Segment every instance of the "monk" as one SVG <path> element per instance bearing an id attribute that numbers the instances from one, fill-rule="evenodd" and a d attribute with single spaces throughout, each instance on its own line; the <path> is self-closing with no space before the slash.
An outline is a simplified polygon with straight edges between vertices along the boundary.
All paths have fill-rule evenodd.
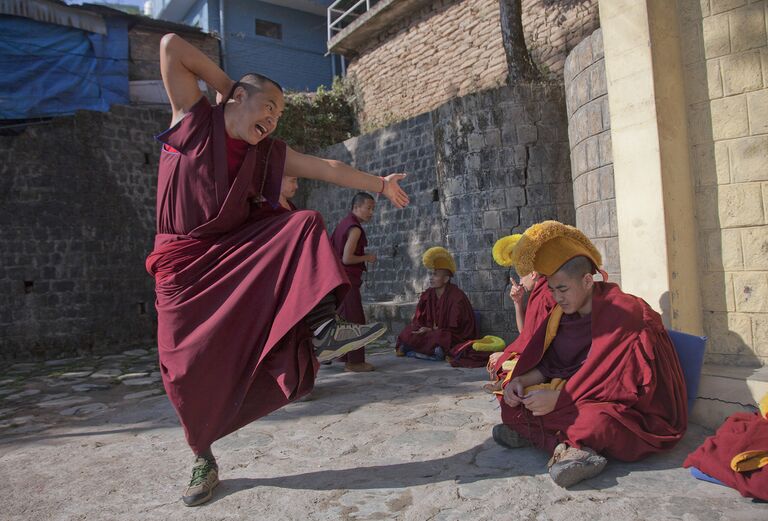
<path id="1" fill-rule="evenodd" d="M 377 255 L 366 252 L 367 238 L 362 225 L 372 219 L 375 209 L 375 199 L 369 194 L 365 192 L 359 192 L 353 197 L 350 213 L 338 223 L 331 237 L 331 242 L 336 253 L 343 265 L 351 285 L 350 289 L 338 309 L 338 314 L 345 320 L 351 323 L 365 324 L 366 320 L 362 304 L 361 290 L 363 273 L 367 270 L 365 262 L 376 263 Z M 374 370 L 374 366 L 365 360 L 365 348 L 349 352 L 338 360 L 345 362 L 345 371 L 354 372 L 369 372 Z"/>
<path id="2" fill-rule="evenodd" d="M 433 360 L 444 360 L 446 355 L 455 346 L 477 338 L 477 331 L 473 309 L 465 293 L 450 281 L 456 271 L 456 262 L 447 250 L 441 247 L 428 249 L 423 256 L 423 263 L 430 271 L 430 288 L 421 294 L 412 323 L 404 328 L 397 338 L 396 355 Z"/>
<path id="3" fill-rule="evenodd" d="M 408 204 L 408 197 L 398 184 L 405 174 L 393 174 L 383 178 L 363 173 L 347 165 L 298 153 L 281 141 L 270 137 L 284 109 L 283 91 L 277 82 L 258 74 L 248 74 L 235 83 L 205 55 L 175 34 L 163 36 L 160 48 L 161 75 L 172 107 L 171 127 L 156 137 L 162 144 L 158 175 L 157 228 L 154 249 L 146 261 L 147 269 L 155 277 L 159 360 L 164 387 L 184 429 L 186 440 L 195 455 L 191 479 L 182 497 L 184 505 L 193 506 L 208 501 L 219 482 L 218 467 L 210 446 L 216 440 L 308 393 L 313 387 L 319 361 L 333 359 L 373 341 L 386 331 L 382 324 L 348 324 L 334 314 L 350 285 L 332 248 L 319 213 L 313 211 L 263 212 L 257 209 L 266 205 L 277 208 L 284 175 L 321 180 L 356 189 L 381 193 L 400 209 Z M 199 89 L 197 80 L 203 80 L 222 96 L 223 102 L 213 107 Z"/>
<path id="4" fill-rule="evenodd" d="M 556 305 L 534 328 L 504 382 L 501 403 L 503 425 L 494 427 L 493 438 L 502 445 L 511 448 L 533 445 L 552 454 L 548 464 L 550 476 L 556 484 L 566 488 L 598 474 L 605 468 L 607 456 L 626 461 L 634 461 L 673 447 L 683 437 L 687 424 L 687 411 L 685 385 L 677 356 L 659 315 L 641 299 L 622 292 L 616 284 L 594 281 L 593 275 L 601 264 L 601 258 L 594 246 L 578 229 L 553 221 L 546 221 L 527 230 L 519 246 L 517 269 L 522 274 L 535 270 L 545 276 Z"/>
<path id="5" fill-rule="evenodd" d="M 281 185 L 281 190 L 278 202 L 281 208 L 290 211 L 294 211 L 298 209 L 291 200 L 295 195 L 299 186 L 297 177 L 293 176 L 284 175 Z"/>

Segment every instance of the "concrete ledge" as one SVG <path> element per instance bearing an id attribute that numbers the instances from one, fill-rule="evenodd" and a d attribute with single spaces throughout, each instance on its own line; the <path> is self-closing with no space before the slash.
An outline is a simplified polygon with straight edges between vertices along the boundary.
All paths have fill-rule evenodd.
<path id="1" fill-rule="evenodd" d="M 368 11 L 359 17 L 351 24 L 335 35 L 328 42 L 328 52 L 348 56 L 359 51 L 361 47 L 370 43 L 379 33 L 387 28 L 395 21 L 422 7 L 432 3 L 428 0 L 381 0 Z"/>
<path id="2" fill-rule="evenodd" d="M 768 366 L 757 368 L 740 367 L 709 364 L 705 364 L 703 368 L 696 402 L 690 418 L 691 422 L 713 429 L 719 427 L 728 416 L 736 412 L 753 412 L 759 399 L 768 392 Z"/>

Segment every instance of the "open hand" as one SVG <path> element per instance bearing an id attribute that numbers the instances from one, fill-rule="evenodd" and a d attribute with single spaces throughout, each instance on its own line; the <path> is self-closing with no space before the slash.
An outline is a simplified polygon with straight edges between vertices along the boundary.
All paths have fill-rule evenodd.
<path id="1" fill-rule="evenodd" d="M 397 184 L 407 175 L 403 173 L 396 173 L 384 177 L 384 185 L 382 194 L 394 204 L 398 208 L 402 209 L 409 204 L 409 199 L 405 191 Z"/>
<path id="2" fill-rule="evenodd" d="M 540 416 L 545 415 L 553 411 L 559 397 L 560 391 L 546 390 L 539 390 L 537 391 L 533 391 L 523 398 L 522 402 L 525 407 L 532 412 L 533 416 Z"/>
<path id="3" fill-rule="evenodd" d="M 371 263 L 375 263 L 377 261 L 377 257 L 376 254 L 368 254 L 367 257 L 367 262 Z"/>

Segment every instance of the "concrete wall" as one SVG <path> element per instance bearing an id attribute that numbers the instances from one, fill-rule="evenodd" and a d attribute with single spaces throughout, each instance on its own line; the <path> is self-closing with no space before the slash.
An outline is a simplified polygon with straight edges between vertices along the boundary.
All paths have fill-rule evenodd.
<path id="1" fill-rule="evenodd" d="M 574 48 L 565 61 L 564 76 L 569 125 L 569 139 L 571 150 L 571 169 L 573 180 L 573 192 L 577 226 L 592 240 L 603 256 L 604 266 L 612 281 L 620 283 L 619 243 L 610 130 L 610 121 L 603 49 L 602 31 L 598 29 Z"/>
<path id="2" fill-rule="evenodd" d="M 363 298 L 368 301 L 413 302 L 428 284 L 426 270 L 421 264 L 421 255 L 429 246 L 442 245 L 450 249 L 456 258 L 458 269 L 456 280 L 482 315 L 481 327 L 484 334 L 497 334 L 511 341 L 515 334 L 514 317 L 505 289 L 507 270 L 494 265 L 491 254 L 492 244 L 501 236 L 520 231 L 537 221 L 550 218 L 573 223 L 574 217 L 568 150 L 564 94 L 558 85 L 543 84 L 501 88 L 456 99 L 431 112 L 347 141 L 323 151 L 319 155 L 348 162 L 365 171 L 382 175 L 400 171 L 409 173 L 403 185 L 411 198 L 411 206 L 402 211 L 395 210 L 386 200 L 380 201 L 374 221 L 366 226 L 370 250 L 380 257 L 363 288 Z M 299 191 L 304 193 L 306 207 L 321 210 L 330 231 L 348 211 L 353 191 L 315 183 L 303 183 Z M 399 324 L 412 309 L 402 312 L 391 306 L 377 306 L 377 317 Z"/>
<path id="3" fill-rule="evenodd" d="M 710 338 L 708 362 L 741 365 L 765 364 L 768 359 L 768 229 L 766 217 L 768 205 L 768 43 L 766 28 L 768 1 L 715 0 L 696 2 L 678 0 L 684 65 L 691 157 L 695 182 L 705 332 Z"/>
<path id="4" fill-rule="evenodd" d="M 143 108 L 115 106 L 110 113 L 82 112 L 26 128 L 19 135 L 0 135 L 0 257 L 0 359 L 58 356 L 65 353 L 107 351 L 135 345 L 155 345 L 154 280 L 144 271 L 144 258 L 151 251 L 155 225 L 155 200 L 158 147 L 152 137 L 167 126 L 171 115 L 164 111 Z"/>

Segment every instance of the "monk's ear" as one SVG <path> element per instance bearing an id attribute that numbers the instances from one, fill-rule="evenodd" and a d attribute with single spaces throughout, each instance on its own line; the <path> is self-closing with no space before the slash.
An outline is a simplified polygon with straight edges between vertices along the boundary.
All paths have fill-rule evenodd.
<path id="1" fill-rule="evenodd" d="M 589 290 L 593 287 L 594 283 L 594 279 L 592 274 L 591 273 L 587 273 L 583 275 L 582 281 L 585 289 Z"/>
<path id="2" fill-rule="evenodd" d="M 248 92 L 244 86 L 238 85 L 234 90 L 232 98 L 239 103 L 244 102 L 248 96 Z"/>

